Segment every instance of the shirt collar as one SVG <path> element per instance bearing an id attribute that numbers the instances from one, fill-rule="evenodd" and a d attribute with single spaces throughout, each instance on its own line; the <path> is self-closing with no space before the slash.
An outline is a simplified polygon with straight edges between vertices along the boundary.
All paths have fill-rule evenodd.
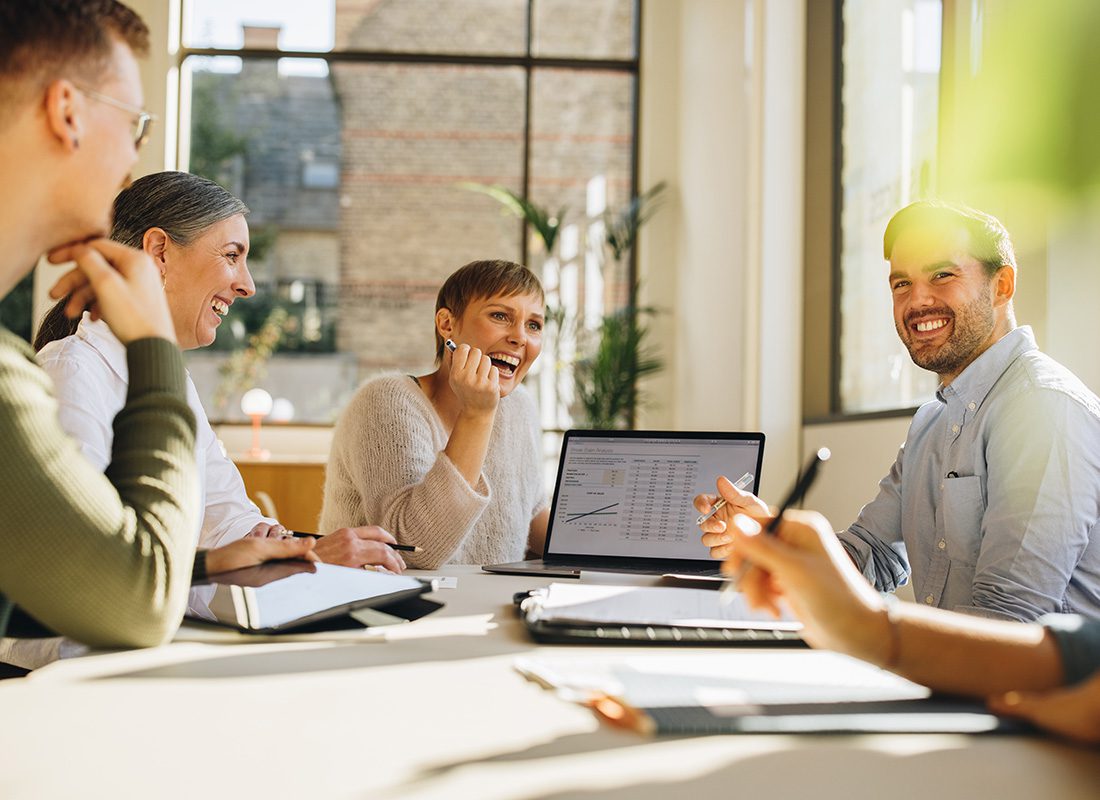
<path id="1" fill-rule="evenodd" d="M 93 321 L 89 314 L 85 312 L 76 330 L 76 335 L 87 343 L 101 354 L 113 372 L 123 381 L 128 381 L 128 365 L 125 346 L 121 343 L 102 319 Z"/>
<path id="2" fill-rule="evenodd" d="M 937 389 L 936 398 L 946 404 L 949 397 L 957 397 L 964 403 L 972 403 L 980 405 L 999 378 L 1017 358 L 1025 353 L 1038 349 L 1032 330 L 1029 326 L 1022 326 L 1014 329 L 997 341 L 971 363 L 948 386 Z"/>

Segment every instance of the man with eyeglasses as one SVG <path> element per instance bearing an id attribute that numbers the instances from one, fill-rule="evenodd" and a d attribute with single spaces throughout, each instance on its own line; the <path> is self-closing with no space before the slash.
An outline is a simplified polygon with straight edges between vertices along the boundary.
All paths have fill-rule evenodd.
<path id="1" fill-rule="evenodd" d="M 140 148 L 148 139 L 151 126 L 156 117 L 139 106 L 135 106 L 115 99 L 111 97 L 79 85 L 78 89 L 87 97 L 100 102 L 105 103 L 133 115 L 133 138 L 135 150 Z"/>
<path id="2" fill-rule="evenodd" d="M 48 250 L 52 261 L 77 263 L 50 291 L 54 298 L 70 296 L 67 312 L 73 317 L 89 307 L 94 318 L 101 316 L 127 348 L 129 390 L 126 404 L 114 421 L 113 459 L 105 474 L 88 463 L 60 427 L 50 382 L 27 343 L 0 327 L 0 500 L 0 636 L 60 633 L 96 647 L 147 646 L 165 642 L 182 619 L 191 572 L 198 500 L 193 450 L 195 422 L 186 400 L 184 367 L 157 269 L 145 254 L 105 240 L 113 197 L 128 180 L 152 118 L 144 109 L 136 56 L 147 51 L 148 30 L 135 12 L 113 0 L 0 0 L 0 287 L 0 298 L 10 291 Z M 0 665 L 0 678 L 18 672 Z"/>

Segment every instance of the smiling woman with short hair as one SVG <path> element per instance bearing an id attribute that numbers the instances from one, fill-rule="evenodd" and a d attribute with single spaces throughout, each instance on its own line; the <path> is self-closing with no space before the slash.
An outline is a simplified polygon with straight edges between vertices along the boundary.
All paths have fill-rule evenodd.
<path id="1" fill-rule="evenodd" d="M 321 527 L 353 525 L 370 518 L 394 533 L 400 543 L 418 546 L 422 552 L 407 555 L 409 566 L 433 569 L 445 563 L 483 564 L 522 559 L 527 549 L 541 551 L 548 519 L 540 463 L 540 430 L 535 403 L 520 383 L 541 351 L 545 296 L 537 277 L 526 267 L 506 261 L 475 261 L 451 274 L 438 294 L 435 318 L 437 370 L 424 376 L 390 375 L 371 380 L 357 392 L 337 424 L 327 471 Z"/>

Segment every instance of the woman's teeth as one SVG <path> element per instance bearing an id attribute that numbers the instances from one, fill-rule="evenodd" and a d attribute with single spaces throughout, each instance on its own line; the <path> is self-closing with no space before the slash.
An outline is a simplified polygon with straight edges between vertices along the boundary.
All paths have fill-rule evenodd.
<path id="1" fill-rule="evenodd" d="M 211 302 L 211 307 L 213 311 L 223 317 L 227 315 L 229 310 L 229 305 L 215 298 Z"/>
<path id="2" fill-rule="evenodd" d="M 520 359 L 510 355 L 501 353 L 491 353 L 489 356 L 494 365 L 506 375 L 512 375 L 520 363 Z"/>

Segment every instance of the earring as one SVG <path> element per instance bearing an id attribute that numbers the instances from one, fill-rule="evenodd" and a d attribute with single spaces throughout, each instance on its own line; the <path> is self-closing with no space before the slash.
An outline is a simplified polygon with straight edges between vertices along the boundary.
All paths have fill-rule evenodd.
<path id="1" fill-rule="evenodd" d="M 166 289 L 166 273 L 162 272 L 162 289 Z"/>
<path id="2" fill-rule="evenodd" d="M 72 141 L 73 147 L 75 149 L 79 149 L 79 139 L 75 137 L 74 137 Z"/>

